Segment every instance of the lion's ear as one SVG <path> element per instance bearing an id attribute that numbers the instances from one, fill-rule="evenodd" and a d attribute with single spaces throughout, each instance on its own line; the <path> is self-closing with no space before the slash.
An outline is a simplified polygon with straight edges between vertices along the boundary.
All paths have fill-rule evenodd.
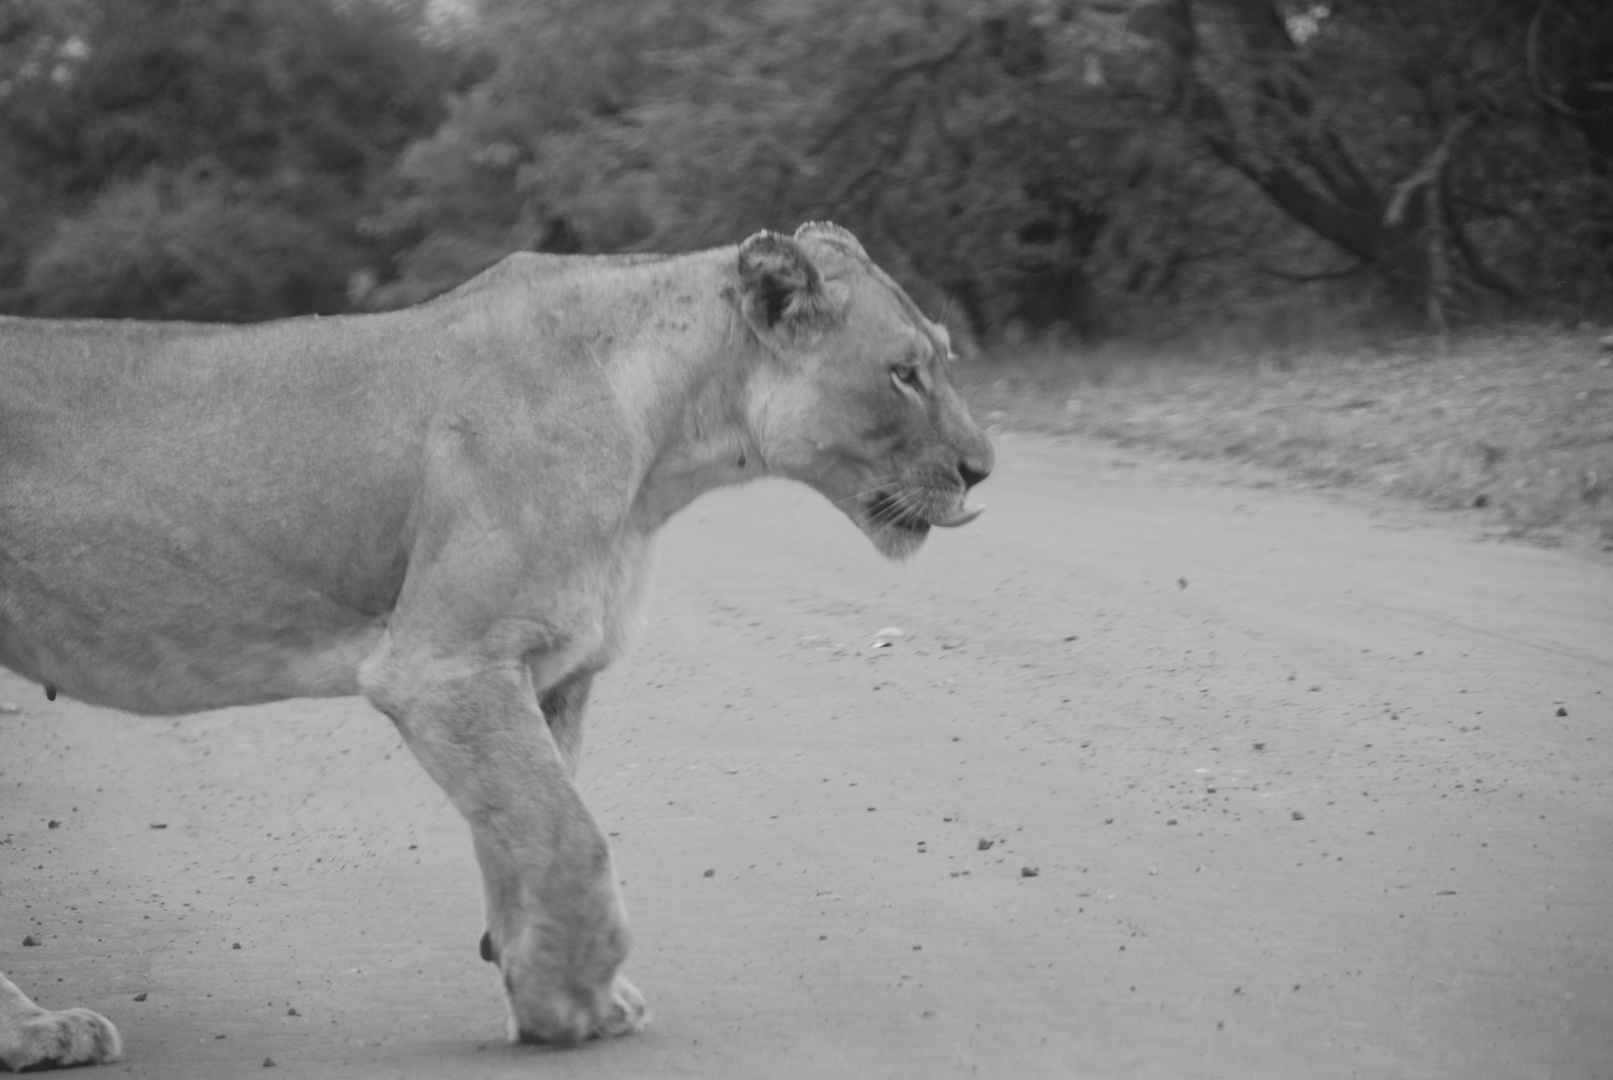
<path id="1" fill-rule="evenodd" d="M 795 236 L 797 240 L 814 237 L 828 241 L 866 259 L 867 255 L 862 245 L 850 231 L 831 222 L 825 221 L 811 221 L 802 224 L 796 231 Z"/>
<path id="2" fill-rule="evenodd" d="M 828 311 L 830 307 L 822 273 L 796 240 L 768 231 L 762 231 L 750 237 L 741 245 L 738 255 L 738 273 L 743 288 L 745 316 L 758 331 L 770 331 L 782 325 L 793 329 L 810 324 Z"/>

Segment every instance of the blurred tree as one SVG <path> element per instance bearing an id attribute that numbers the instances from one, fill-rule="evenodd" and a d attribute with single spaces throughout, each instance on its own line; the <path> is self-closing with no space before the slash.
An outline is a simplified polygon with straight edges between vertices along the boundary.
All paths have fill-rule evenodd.
<path id="1" fill-rule="evenodd" d="M 431 37 L 423 0 L 11 0 L 0 16 L 0 307 L 40 314 L 130 315 L 241 320 L 345 308 L 348 278 L 378 256 L 376 238 L 361 235 L 357 222 L 375 208 L 373 185 L 409 141 L 433 129 L 443 116 L 442 101 L 460 68 L 452 43 Z"/>
<path id="2" fill-rule="evenodd" d="M 288 311 L 391 306 L 437 294 L 515 248 L 575 251 L 689 249 L 825 216 L 850 226 L 926 307 L 979 334 L 1042 328 L 1181 332 L 1289 304 L 1296 295 L 1416 306 L 1436 321 L 1492 310 L 1606 313 L 1613 285 L 1613 5 L 1599 0 L 885 0 L 479 0 L 452 34 L 432 33 L 427 0 L 13 0 L 0 6 L 0 306 L 21 310 L 259 317 Z"/>
<path id="3" fill-rule="evenodd" d="M 1587 308 L 1606 304 L 1610 255 L 1608 224 L 1613 203 L 1606 139 L 1613 138 L 1613 8 L 1599 0 L 1427 0 L 1411 6 L 1395 0 L 1356 0 L 1348 6 L 1304 0 L 1167 0 L 1148 9 L 1175 60 L 1179 111 L 1205 146 L 1255 186 L 1274 206 L 1384 282 L 1390 297 L 1419 298 L 1435 324 L 1443 326 L 1448 307 L 1470 310 L 1503 301 L 1554 299 Z M 1549 33 L 1554 41 L 1547 59 L 1539 41 Z"/>
<path id="4" fill-rule="evenodd" d="M 1081 88 L 1083 73 L 1067 48 L 1081 28 L 1068 25 L 1049 43 L 1047 5 L 938 0 L 870 5 L 852 0 L 816 0 L 810 3 L 570 0 L 538 6 L 488 1 L 480 21 L 497 66 L 489 78 L 456 102 L 444 127 L 406 154 L 398 171 L 401 195 L 376 222 L 380 230 L 411 240 L 397 277 L 376 291 L 376 304 L 402 303 L 443 290 L 515 246 L 562 250 L 676 249 L 734 241 L 764 224 L 782 229 L 808 217 L 835 217 L 934 307 L 954 306 L 978 330 L 1013 317 L 1087 325 L 1097 321 L 1085 264 L 1103 219 L 1091 196 L 1115 186 L 1105 158 L 1140 134 Z M 1124 49 L 1130 39 L 1115 17 L 1095 16 L 1088 25 Z"/>
<path id="5" fill-rule="evenodd" d="M 477 39 L 493 63 L 487 77 L 450 102 L 448 118 L 435 133 L 411 146 L 398 162 L 386 206 L 369 223 L 374 231 L 407 247 L 396 268 L 369 298 L 373 306 L 393 306 L 418 300 L 450 288 L 512 250 L 526 248 L 559 252 L 622 250 L 642 245 L 653 233 L 643 178 L 616 161 L 638 125 L 635 110 L 672 92 L 667 71 L 655 61 L 661 53 L 709 35 L 708 22 L 720 18 L 722 5 L 691 0 L 551 0 L 538 5 L 518 0 L 482 0 L 472 25 Z"/>
<path id="6" fill-rule="evenodd" d="M 1315 248 L 1273 228 L 1274 215 L 1206 152 L 1174 109 L 1171 56 L 1137 19 L 1136 5 L 936 0 L 695 3 L 690 0 L 560 2 L 537 6 L 489 1 L 479 24 L 496 63 L 488 78 L 456 101 L 443 128 L 403 156 L 395 198 L 374 224 L 409 247 L 395 274 L 371 295 L 377 307 L 407 302 L 444 290 L 517 246 L 557 250 L 679 249 L 733 241 L 762 225 L 785 229 L 812 217 L 831 217 L 848 226 L 932 310 L 949 312 L 958 328 L 984 334 L 1017 323 L 1092 332 L 1171 307 L 1188 320 L 1233 294 L 1287 287 L 1273 277 L 1234 285 L 1248 252 Z"/>

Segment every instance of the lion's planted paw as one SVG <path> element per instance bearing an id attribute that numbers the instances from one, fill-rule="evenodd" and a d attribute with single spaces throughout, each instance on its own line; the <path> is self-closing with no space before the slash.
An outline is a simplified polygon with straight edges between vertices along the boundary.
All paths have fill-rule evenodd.
<path id="1" fill-rule="evenodd" d="M 114 1024 L 89 1009 L 75 1008 L 53 1012 L 45 1012 L 13 1022 L 0 1022 L 0 1063 L 13 1070 L 44 1066 L 60 1067 L 104 1063 L 116 1059 L 121 1053 L 121 1039 Z"/>
<path id="2" fill-rule="evenodd" d="M 610 1007 L 594 1033 L 598 1037 L 611 1037 L 631 1034 L 645 1028 L 652 1018 L 644 996 L 631 982 L 620 976 L 616 976 L 612 988 Z"/>
<path id="3" fill-rule="evenodd" d="M 650 1021 L 650 1013 L 643 994 L 625 978 L 615 976 L 609 993 L 596 998 L 596 1008 L 588 1009 L 569 999 L 563 1006 L 529 1018 L 523 1023 L 512 1014 L 509 1024 L 509 1036 L 512 1042 L 571 1046 L 587 1040 L 628 1035 L 643 1029 Z"/>

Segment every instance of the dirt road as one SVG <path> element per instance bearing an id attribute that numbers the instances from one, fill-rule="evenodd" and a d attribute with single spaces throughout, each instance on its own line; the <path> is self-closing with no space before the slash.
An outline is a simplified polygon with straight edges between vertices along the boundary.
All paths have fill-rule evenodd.
<path id="1" fill-rule="evenodd" d="M 704 498 L 668 528 L 649 626 L 636 652 L 598 683 L 581 784 L 614 842 L 639 945 L 628 969 L 658 1014 L 645 1035 L 566 1053 L 505 1047 L 495 973 L 475 958 L 482 906 L 466 830 L 380 717 L 357 701 L 295 703 L 173 720 L 127 718 L 58 700 L 4 675 L 0 695 L 22 711 L 0 717 L 0 967 L 45 1004 L 96 1007 L 122 1026 L 131 1077 L 999 1078 L 1597 1078 L 1613 1073 L 1613 568 L 1558 552 L 1478 540 L 1464 523 L 1284 490 L 1093 445 L 1004 436 L 978 524 L 935 536 L 915 563 L 894 568 L 807 489 L 767 484 Z M 906 633 L 870 649 L 888 626 Z"/>

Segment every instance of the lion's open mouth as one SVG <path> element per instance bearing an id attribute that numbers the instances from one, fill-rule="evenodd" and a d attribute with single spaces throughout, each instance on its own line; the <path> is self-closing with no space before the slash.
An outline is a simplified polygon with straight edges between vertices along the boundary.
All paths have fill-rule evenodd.
<path id="1" fill-rule="evenodd" d="M 872 524 L 922 534 L 932 527 L 953 528 L 967 524 L 983 513 L 984 507 L 968 507 L 961 504 L 949 505 L 954 501 L 950 497 L 945 499 L 946 506 L 932 505 L 938 501 L 935 497 L 909 491 L 879 492 L 867 504 L 868 519 Z"/>

